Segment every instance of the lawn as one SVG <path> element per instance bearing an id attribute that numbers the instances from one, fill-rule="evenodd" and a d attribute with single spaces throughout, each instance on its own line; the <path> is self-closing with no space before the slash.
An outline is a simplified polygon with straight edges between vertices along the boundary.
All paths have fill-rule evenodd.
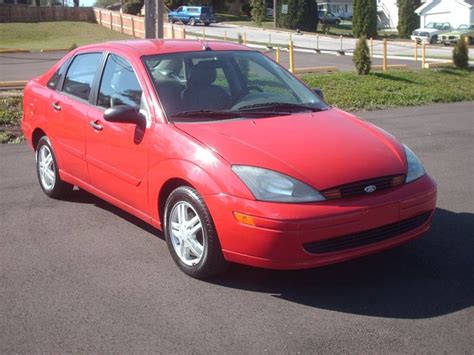
<path id="1" fill-rule="evenodd" d="M 426 69 L 418 71 L 401 71 L 375 72 L 363 77 L 351 72 L 328 74 L 309 74 L 301 77 L 310 87 L 321 87 L 328 102 L 333 105 L 348 111 L 370 110 L 402 106 L 411 106 L 435 103 L 442 103 L 466 101 L 474 100 L 474 71 L 469 71 L 450 69 L 430 70 Z"/>
<path id="2" fill-rule="evenodd" d="M 93 23 L 65 21 L 60 21 L 56 22 L 26 23 L 0 23 L 0 31 L 1 37 L 0 44 L 0 48 L 6 48 L 25 49 L 34 51 L 38 51 L 42 49 L 67 49 L 74 45 L 80 46 L 81 45 L 112 40 L 129 39 L 132 37 L 108 29 Z"/>
<path id="3" fill-rule="evenodd" d="M 474 71 L 467 71 L 452 69 L 442 69 L 438 70 L 402 71 L 375 72 L 367 76 L 359 76 L 353 73 L 315 74 L 304 75 L 302 79 L 311 87 L 321 87 L 327 100 L 330 104 L 348 111 L 371 110 L 392 107 L 423 105 L 433 103 L 442 103 L 466 101 L 474 100 Z M 21 97 L 10 97 L 8 98 L 0 98 L 0 143 L 14 142 L 21 141 L 21 137 L 18 126 L 21 115 Z"/>

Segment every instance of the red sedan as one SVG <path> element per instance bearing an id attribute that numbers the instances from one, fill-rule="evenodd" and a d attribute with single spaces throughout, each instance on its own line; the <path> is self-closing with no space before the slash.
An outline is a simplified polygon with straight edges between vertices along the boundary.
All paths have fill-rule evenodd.
<path id="1" fill-rule="evenodd" d="M 178 266 L 189 275 L 202 279 L 223 271 L 230 262 L 275 269 L 308 268 L 338 262 L 390 248 L 418 237 L 429 229 L 436 202 L 436 184 L 426 173 L 420 161 L 411 150 L 385 131 L 325 103 L 320 92 L 311 90 L 286 70 L 261 53 L 240 45 L 222 42 L 190 41 L 137 40 L 85 46 L 72 51 L 44 75 L 29 82 L 25 90 L 22 126 L 25 136 L 36 153 L 36 168 L 41 188 L 51 198 L 64 198 L 76 185 L 163 230 L 171 255 Z"/>

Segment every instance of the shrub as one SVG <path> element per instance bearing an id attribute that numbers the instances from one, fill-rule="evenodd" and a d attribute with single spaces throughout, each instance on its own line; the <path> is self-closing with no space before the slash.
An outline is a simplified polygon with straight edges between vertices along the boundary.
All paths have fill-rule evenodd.
<path id="1" fill-rule="evenodd" d="M 355 37 L 365 36 L 367 38 L 373 37 L 372 38 L 376 37 L 377 33 L 377 7 L 376 0 L 354 0 L 353 11 L 353 32 Z"/>
<path id="2" fill-rule="evenodd" d="M 371 62 L 369 49 L 367 44 L 367 40 L 365 36 L 359 37 L 353 57 L 353 61 L 355 65 L 357 73 L 360 75 L 368 75 L 371 69 Z"/>
<path id="3" fill-rule="evenodd" d="M 265 2 L 262 0 L 251 0 L 251 10 L 252 20 L 259 26 L 260 26 L 265 17 Z"/>
<path id="4" fill-rule="evenodd" d="M 464 69 L 468 68 L 469 64 L 469 59 L 468 46 L 465 37 L 461 36 L 461 37 L 457 42 L 453 50 L 453 62 L 456 67 Z"/>
<path id="5" fill-rule="evenodd" d="M 124 3 L 123 8 L 123 12 L 127 14 L 134 15 L 138 15 L 140 12 L 144 4 L 143 2 L 134 1 L 132 2 L 128 2 Z"/>

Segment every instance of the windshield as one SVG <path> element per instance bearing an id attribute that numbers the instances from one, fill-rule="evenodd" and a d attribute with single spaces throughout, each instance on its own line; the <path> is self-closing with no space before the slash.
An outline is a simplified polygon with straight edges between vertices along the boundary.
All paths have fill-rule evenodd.
<path id="1" fill-rule="evenodd" d="M 425 26 L 425 28 L 430 29 L 439 29 L 439 30 L 443 29 L 444 25 L 447 25 L 443 23 L 427 23 L 429 24 Z"/>
<path id="2" fill-rule="evenodd" d="M 212 119 L 243 118 L 249 117 L 291 114 L 304 111 L 321 111 L 329 107 L 312 91 L 281 67 L 261 53 L 252 51 L 199 51 L 158 55 L 145 57 L 144 61 L 152 79 L 168 119 L 172 121 L 195 121 Z"/>

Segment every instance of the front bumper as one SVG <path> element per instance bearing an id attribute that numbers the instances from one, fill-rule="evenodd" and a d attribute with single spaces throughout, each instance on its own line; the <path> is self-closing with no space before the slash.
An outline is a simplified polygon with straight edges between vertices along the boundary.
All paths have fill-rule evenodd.
<path id="1" fill-rule="evenodd" d="M 430 37 L 424 36 L 416 36 L 412 35 L 411 38 L 411 40 L 417 41 L 419 43 L 430 43 Z"/>
<path id="2" fill-rule="evenodd" d="M 418 180 L 387 191 L 381 191 L 372 195 L 342 200 L 336 200 L 310 204 L 291 204 L 260 202 L 222 194 L 204 196 L 213 217 L 225 258 L 229 261 L 260 267 L 275 269 L 295 269 L 310 268 L 338 262 L 373 253 L 399 245 L 417 237 L 428 231 L 436 205 L 436 183 L 427 175 Z M 337 251 L 314 254 L 304 250 L 306 244 L 372 230 L 382 226 L 389 225 L 418 216 L 429 212 L 429 217 L 422 225 L 391 238 L 361 246 Z M 255 225 L 240 224 L 233 216 L 233 212 L 238 212 L 253 216 Z"/>

